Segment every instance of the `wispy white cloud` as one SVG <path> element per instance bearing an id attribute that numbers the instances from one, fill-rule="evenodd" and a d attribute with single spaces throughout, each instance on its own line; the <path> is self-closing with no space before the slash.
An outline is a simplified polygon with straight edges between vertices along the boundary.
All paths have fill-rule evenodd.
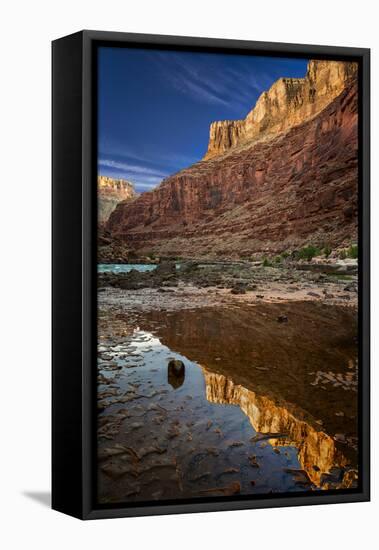
<path id="1" fill-rule="evenodd" d="M 146 156 L 140 152 L 138 152 L 127 146 L 123 143 L 117 141 L 113 139 L 111 140 L 107 139 L 101 143 L 99 147 L 99 154 L 100 158 L 110 156 L 114 157 L 116 156 L 124 160 L 127 159 L 128 162 L 133 161 L 141 161 L 146 163 Z"/>
<path id="2" fill-rule="evenodd" d="M 156 170 L 148 168 L 148 167 L 140 165 L 132 165 L 128 163 L 116 161 L 112 159 L 108 159 L 100 158 L 98 162 L 99 166 L 117 169 L 130 173 L 147 175 L 151 175 L 162 178 L 167 176 L 167 173 L 160 172 Z"/>
<path id="3" fill-rule="evenodd" d="M 234 69 L 222 67 L 213 62 L 207 57 L 206 62 L 202 63 L 199 57 L 195 63 L 190 56 L 180 55 L 173 53 L 154 52 L 151 56 L 151 60 L 158 64 L 167 81 L 178 90 L 196 100 L 203 102 L 227 106 L 235 110 L 246 111 L 252 107 L 258 97 L 272 82 L 265 73 L 254 74 L 248 64 L 240 63 L 239 67 Z"/>
<path id="4" fill-rule="evenodd" d="M 193 156 L 173 151 L 161 151 L 155 146 L 145 144 L 145 152 L 142 153 L 120 142 L 108 140 L 100 145 L 99 155 L 102 160 L 109 157 L 117 162 L 119 161 L 128 165 L 133 163 L 151 166 L 153 171 L 162 171 L 169 173 L 172 171 L 172 167 L 176 167 L 180 165 L 184 167 L 188 166 L 198 161 L 200 159 Z"/>
<path id="5" fill-rule="evenodd" d="M 193 77 L 188 78 L 188 75 L 184 74 L 180 75 L 176 74 L 171 76 L 171 80 L 175 87 L 179 90 L 191 96 L 206 102 L 209 103 L 214 103 L 226 106 L 228 106 L 228 101 L 219 95 L 214 91 L 211 90 L 206 81 L 202 79 L 196 81 Z"/>
<path id="6" fill-rule="evenodd" d="M 99 173 L 113 177 L 127 180 L 134 184 L 135 188 L 138 192 L 144 192 L 152 189 L 158 185 L 168 174 L 164 172 L 152 169 L 143 165 L 133 164 L 122 162 L 108 158 L 100 158 L 98 161 L 98 169 Z"/>

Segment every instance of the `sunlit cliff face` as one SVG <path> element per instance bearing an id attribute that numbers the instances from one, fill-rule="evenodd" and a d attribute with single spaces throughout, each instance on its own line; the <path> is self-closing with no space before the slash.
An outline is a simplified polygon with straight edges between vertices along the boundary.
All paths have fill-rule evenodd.
<path id="1" fill-rule="evenodd" d="M 319 112 L 342 92 L 348 83 L 357 75 L 357 64 L 349 62 L 311 60 L 308 65 L 307 73 L 304 78 L 280 78 L 272 85 L 270 89 L 262 93 L 253 108 L 247 115 L 245 119 L 231 121 L 227 120 L 213 122 L 210 127 L 210 136 L 207 153 L 203 159 L 210 159 L 223 154 L 236 147 L 278 134 L 308 120 Z"/>
<path id="2" fill-rule="evenodd" d="M 291 412 L 283 406 L 278 406 L 271 400 L 239 385 L 235 385 L 231 379 L 219 374 L 210 372 L 203 368 L 206 387 L 206 396 L 209 402 L 217 404 L 238 405 L 249 419 L 254 429 L 260 434 L 277 434 L 281 436 L 267 440 L 273 446 L 296 446 L 298 450 L 298 459 L 301 466 L 305 471 L 310 479 L 317 487 L 328 488 L 328 485 L 322 477 L 334 468 L 342 469 L 346 467 L 348 461 L 336 447 L 334 439 L 322 431 L 304 421 L 297 418 L 295 412 Z M 341 483 L 341 487 L 351 487 L 351 475 L 345 475 Z"/>

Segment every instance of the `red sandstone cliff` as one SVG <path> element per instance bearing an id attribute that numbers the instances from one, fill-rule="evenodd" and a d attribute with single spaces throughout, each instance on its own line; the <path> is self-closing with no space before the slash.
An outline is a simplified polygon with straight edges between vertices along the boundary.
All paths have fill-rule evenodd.
<path id="1" fill-rule="evenodd" d="M 210 145 L 205 159 L 164 180 L 158 188 L 142 195 L 131 204 L 119 204 L 110 217 L 106 228 L 114 235 L 124 238 L 133 249 L 144 251 L 153 251 L 162 255 L 187 256 L 241 256 L 264 252 L 278 252 L 310 243 L 338 246 L 357 238 L 357 188 L 358 178 L 357 155 L 358 140 L 357 121 L 357 87 L 354 64 L 338 62 L 310 61 L 306 79 L 280 79 L 267 93 L 263 94 L 245 120 L 243 133 L 238 122 L 227 123 L 230 140 L 228 147 L 216 138 Z M 247 127 L 251 133 L 246 137 Z"/>

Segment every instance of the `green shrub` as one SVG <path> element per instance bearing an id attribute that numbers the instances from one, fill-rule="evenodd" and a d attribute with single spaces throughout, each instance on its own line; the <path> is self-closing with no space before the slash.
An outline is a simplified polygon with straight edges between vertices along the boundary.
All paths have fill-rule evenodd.
<path id="1" fill-rule="evenodd" d="M 286 251 L 282 253 L 281 252 L 281 257 L 284 259 L 288 258 L 290 255 L 290 253 Z"/>
<path id="2" fill-rule="evenodd" d="M 357 259 L 358 257 L 358 247 L 356 244 L 352 244 L 349 248 L 341 250 L 339 254 L 339 258 L 342 259 L 350 258 L 353 259 Z"/>
<path id="3" fill-rule="evenodd" d="M 323 250 L 323 252 L 326 258 L 328 258 L 330 255 L 332 251 L 332 249 L 328 246 L 326 246 Z"/>
<path id="4" fill-rule="evenodd" d="M 347 256 L 348 258 L 357 259 L 358 257 L 358 246 L 356 245 L 352 245 L 348 248 L 347 252 Z"/>
<path id="5" fill-rule="evenodd" d="M 273 261 L 276 264 L 280 264 L 282 261 L 282 257 L 280 256 L 276 256 Z"/>
<path id="6" fill-rule="evenodd" d="M 271 263 L 266 256 L 263 260 L 262 266 L 263 265 L 265 267 L 271 267 L 272 264 Z"/>
<path id="7" fill-rule="evenodd" d="M 310 261 L 316 256 L 317 256 L 321 253 L 320 249 L 312 245 L 308 245 L 297 252 L 297 258 L 305 260 Z"/>

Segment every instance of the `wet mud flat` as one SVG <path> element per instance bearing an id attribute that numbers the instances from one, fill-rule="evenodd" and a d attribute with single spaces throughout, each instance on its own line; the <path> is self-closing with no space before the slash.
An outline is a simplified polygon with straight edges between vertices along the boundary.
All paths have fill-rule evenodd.
<path id="1" fill-rule="evenodd" d="M 357 485 L 357 377 L 356 312 L 354 308 L 310 302 L 248 304 L 236 301 L 231 304 L 206 304 L 168 310 L 124 307 L 124 300 L 117 300 L 113 291 L 99 294 L 98 398 L 98 499 L 100 503 L 134 502 L 171 499 L 352 488 Z M 171 361 L 181 362 L 185 369 L 175 375 L 169 367 Z"/>

